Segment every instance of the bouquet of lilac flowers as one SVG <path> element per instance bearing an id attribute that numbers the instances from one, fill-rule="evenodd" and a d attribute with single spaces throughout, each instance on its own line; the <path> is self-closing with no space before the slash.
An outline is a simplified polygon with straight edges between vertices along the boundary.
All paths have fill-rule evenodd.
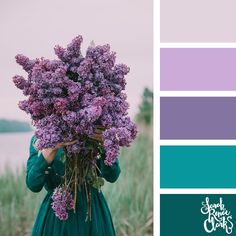
<path id="1" fill-rule="evenodd" d="M 39 151 L 45 148 L 54 147 L 59 143 L 77 140 L 75 144 L 64 147 L 66 169 L 63 183 L 55 190 L 53 198 L 54 200 L 53 207 L 57 216 L 61 219 L 67 219 L 66 209 L 75 208 L 77 190 L 82 184 L 96 186 L 101 186 L 102 182 L 97 173 L 96 159 L 101 157 L 101 153 L 105 155 L 104 164 L 111 166 L 119 155 L 119 150 L 122 145 L 128 147 L 135 138 L 137 134 L 137 128 L 128 115 L 127 110 L 129 106 L 126 100 L 128 98 L 124 92 L 126 83 L 125 76 L 130 70 L 125 64 L 115 64 L 116 54 L 110 50 L 110 45 L 98 46 L 93 45 L 87 48 L 85 57 L 81 53 L 82 36 L 78 36 L 65 48 L 57 45 L 54 49 L 58 59 L 54 60 L 39 58 L 32 60 L 25 56 L 20 54 L 16 55 L 16 62 L 21 65 L 28 74 L 28 78 L 26 79 L 18 75 L 14 76 L 13 80 L 17 88 L 22 90 L 27 99 L 19 102 L 19 108 L 31 115 L 32 123 L 36 128 L 35 134 L 37 139 L 36 147 Z M 64 211 L 60 214 L 56 210 L 63 207 L 57 207 L 57 202 L 64 197 L 71 200 L 68 204 L 64 204 Z M 91 138 L 99 128 L 103 133 L 103 141 L 102 143 Z M 69 196 L 74 193 L 74 202 Z"/>

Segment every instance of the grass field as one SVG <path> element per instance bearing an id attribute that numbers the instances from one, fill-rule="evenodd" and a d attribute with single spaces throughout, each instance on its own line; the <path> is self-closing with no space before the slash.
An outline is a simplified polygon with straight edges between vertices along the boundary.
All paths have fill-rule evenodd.
<path id="1" fill-rule="evenodd" d="M 130 148 L 126 148 L 122 149 L 120 158 L 121 174 L 118 180 L 114 183 L 106 183 L 102 190 L 106 198 L 111 211 L 116 230 L 118 236 L 145 236 L 152 235 L 153 217 L 152 219 L 153 201 L 153 151 L 152 126 L 148 127 L 140 127 L 138 136 Z M 45 190 L 38 193 L 33 193 L 25 187 L 25 172 L 23 168 L 21 171 L 13 174 L 10 170 L 6 170 L 0 177 L 0 236 L 23 236 L 30 235 L 31 228 L 41 202 L 45 194 Z"/>

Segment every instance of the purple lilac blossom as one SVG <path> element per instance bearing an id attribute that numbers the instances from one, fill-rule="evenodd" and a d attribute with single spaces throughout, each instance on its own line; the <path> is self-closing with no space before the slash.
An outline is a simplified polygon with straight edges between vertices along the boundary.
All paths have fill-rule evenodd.
<path id="1" fill-rule="evenodd" d="M 105 152 L 106 150 L 104 164 L 111 165 L 115 162 L 119 155 L 120 146 L 129 146 L 135 138 L 137 134 L 137 128 L 128 115 L 127 111 L 129 107 L 125 91 L 126 81 L 125 77 L 129 72 L 130 68 L 123 64 L 115 64 L 116 57 L 116 53 L 111 51 L 109 45 L 97 46 L 89 46 L 84 57 L 81 53 L 81 46 L 83 39 L 80 35 L 73 39 L 71 43 L 65 48 L 57 45 L 54 49 L 58 59 L 51 60 L 43 58 L 38 58 L 32 60 L 22 54 L 16 55 L 16 62 L 21 65 L 28 74 L 27 80 L 21 76 L 17 75 L 12 78 L 17 88 L 22 90 L 27 99 L 19 102 L 19 108 L 23 110 L 30 115 L 36 128 L 37 146 L 39 150 L 49 147 L 54 147 L 59 142 L 71 141 L 78 138 L 78 135 L 82 135 L 93 136 L 97 125 L 101 125 L 104 129 L 103 137 Z M 85 140 L 79 140 L 76 144 L 66 147 L 68 155 L 76 154 L 81 151 L 81 148 L 84 144 Z"/>
<path id="2" fill-rule="evenodd" d="M 67 220 L 68 218 L 68 214 L 67 210 L 71 210 L 73 207 L 73 201 L 72 196 L 69 192 L 65 190 L 61 187 L 57 187 L 54 191 L 52 197 L 53 202 L 52 203 L 52 208 L 54 211 L 56 216 L 61 220 Z"/>

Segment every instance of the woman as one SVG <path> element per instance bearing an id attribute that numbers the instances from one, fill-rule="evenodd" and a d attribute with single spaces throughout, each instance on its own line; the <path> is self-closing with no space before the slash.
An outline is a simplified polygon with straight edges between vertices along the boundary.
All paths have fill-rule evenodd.
<path id="1" fill-rule="evenodd" d="M 78 192 L 76 204 L 76 214 L 70 209 L 68 218 L 66 221 L 62 221 L 57 218 L 51 206 L 52 201 L 51 197 L 54 189 L 60 184 L 61 177 L 64 173 L 64 164 L 60 159 L 63 153 L 63 147 L 72 144 L 77 140 L 70 142 L 58 144 L 55 148 L 50 148 L 42 150 L 39 154 L 34 145 L 36 141 L 35 135 L 31 138 L 29 152 L 29 157 L 27 162 L 26 181 L 27 187 L 34 192 L 40 192 L 44 186 L 47 191 L 47 193 L 41 205 L 33 227 L 32 236 L 110 236 L 116 235 L 111 215 L 106 201 L 102 192 L 100 192 L 95 188 L 91 187 L 92 216 L 92 220 L 85 221 L 86 217 L 86 211 L 87 207 L 86 194 L 84 189 Z M 120 167 L 118 159 L 116 161 L 112 166 L 106 166 L 104 163 L 104 155 L 102 155 L 97 164 L 101 172 L 101 176 L 107 181 L 112 183 L 116 181 L 120 174 Z M 95 135 L 93 139 L 101 139 L 101 135 Z"/>

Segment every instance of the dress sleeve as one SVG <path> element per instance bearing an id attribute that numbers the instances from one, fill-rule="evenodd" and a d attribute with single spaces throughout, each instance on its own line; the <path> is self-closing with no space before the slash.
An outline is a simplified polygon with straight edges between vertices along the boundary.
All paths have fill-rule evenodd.
<path id="1" fill-rule="evenodd" d="M 26 176 L 26 184 L 29 189 L 34 192 L 40 192 L 44 185 L 46 180 L 46 171 L 51 164 L 48 164 L 45 159 L 42 153 L 38 154 L 38 152 L 34 146 L 36 140 L 34 135 L 31 139 L 30 143 L 29 152 L 29 157 L 27 161 Z"/>
<path id="2" fill-rule="evenodd" d="M 101 156 L 103 156 L 100 159 L 100 165 L 101 177 L 102 177 L 107 181 L 111 183 L 114 183 L 118 178 L 120 174 L 121 171 L 119 159 L 118 157 L 115 162 L 114 162 L 112 166 L 109 166 L 105 165 L 104 161 L 105 157 L 105 151 L 104 151 Z"/>

